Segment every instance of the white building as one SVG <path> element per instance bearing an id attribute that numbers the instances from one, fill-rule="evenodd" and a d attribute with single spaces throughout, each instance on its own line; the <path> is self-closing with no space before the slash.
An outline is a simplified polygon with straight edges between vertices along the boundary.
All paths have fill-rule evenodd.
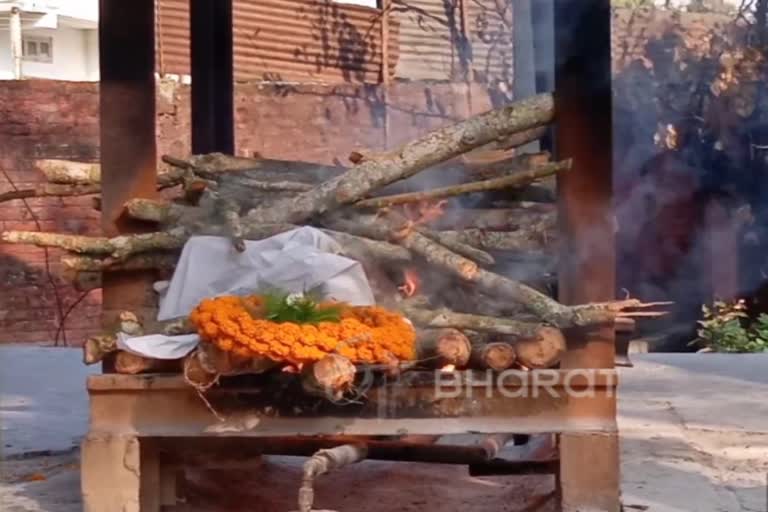
<path id="1" fill-rule="evenodd" d="M 0 79 L 42 78 L 77 81 L 99 81 L 98 41 L 98 0 L 0 0 Z"/>

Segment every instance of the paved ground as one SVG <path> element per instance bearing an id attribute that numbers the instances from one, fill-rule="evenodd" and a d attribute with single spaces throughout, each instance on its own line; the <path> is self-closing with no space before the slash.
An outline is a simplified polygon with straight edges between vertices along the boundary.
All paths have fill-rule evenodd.
<path id="1" fill-rule="evenodd" d="M 42 450 L 64 450 L 72 447 L 86 429 L 88 420 L 87 398 L 84 393 L 83 383 L 88 374 L 98 371 L 98 366 L 87 367 L 83 364 L 80 350 L 34 346 L 0 346 L 0 444 L 0 455 L 4 456 Z"/>
<path id="2" fill-rule="evenodd" d="M 768 355 L 682 354 L 646 354 L 632 357 L 638 366 L 623 372 L 619 398 L 619 423 L 622 441 L 622 469 L 624 504 L 647 505 L 652 512 L 764 512 L 768 511 L 768 395 Z"/>
<path id="3" fill-rule="evenodd" d="M 627 512 L 767 512 L 768 438 L 768 356 L 666 354 L 634 356 L 637 367 L 623 371 L 620 395 L 620 423 L 622 442 L 623 501 Z M 60 349 L 0 347 L 0 420 L 3 454 L 11 459 L 4 461 L 0 481 L 0 509 L 4 512 L 75 512 L 80 510 L 77 454 L 71 441 L 84 432 L 86 404 L 81 385 L 87 371 L 79 362 L 79 352 Z M 323 480 L 317 502 L 342 510 L 357 510 L 362 502 L 370 512 L 431 510 L 477 512 L 493 509 L 512 511 L 552 511 L 551 479 L 473 479 L 462 468 L 390 463 L 367 463 Z M 278 458 L 268 461 L 259 472 L 216 477 L 206 474 L 193 475 L 196 484 L 194 495 L 202 510 L 249 510 L 287 511 L 291 508 L 298 470 L 298 459 Z M 24 453 L 56 450 L 48 455 L 27 457 Z"/>

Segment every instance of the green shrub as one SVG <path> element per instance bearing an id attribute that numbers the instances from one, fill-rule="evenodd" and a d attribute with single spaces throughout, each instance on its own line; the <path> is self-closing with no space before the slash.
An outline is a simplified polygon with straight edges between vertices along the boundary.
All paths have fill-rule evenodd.
<path id="1" fill-rule="evenodd" d="M 751 353 L 768 351 L 768 315 L 762 314 L 756 319 L 750 322 L 746 305 L 743 300 L 732 302 L 716 301 L 711 307 L 706 305 L 702 306 L 703 319 L 699 321 L 698 339 L 693 342 L 713 351 L 732 353 Z"/>

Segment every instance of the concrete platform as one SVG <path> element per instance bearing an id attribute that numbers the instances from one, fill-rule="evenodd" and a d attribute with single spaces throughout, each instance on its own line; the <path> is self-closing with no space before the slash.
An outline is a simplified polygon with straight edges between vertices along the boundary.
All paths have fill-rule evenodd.
<path id="1" fill-rule="evenodd" d="M 768 355 L 680 354 L 646 354 L 633 356 L 636 368 L 622 370 L 619 400 L 622 443 L 623 500 L 626 511 L 677 512 L 766 512 L 768 461 Z M 4 512 L 74 512 L 80 510 L 78 465 L 75 441 L 85 432 L 87 403 L 82 384 L 89 370 L 82 366 L 76 350 L 7 346 L 0 347 L 0 422 L 4 460 L 0 480 L 0 509 Z M 354 509 L 354 503 L 366 503 L 366 510 L 434 510 L 471 512 L 485 510 L 551 510 L 546 496 L 552 482 L 528 479 L 477 479 L 468 477 L 463 468 L 391 463 L 363 463 L 324 481 L 318 495 L 325 496 L 324 506 L 338 505 L 340 512 Z M 240 475 L 218 478 L 209 476 L 199 480 L 195 493 L 203 510 L 236 511 L 233 496 L 249 510 L 260 509 L 279 512 L 292 503 L 300 459 L 272 458 L 258 475 Z M 364 490 L 366 483 L 377 488 L 373 494 Z M 269 483 L 256 492 L 258 482 Z M 528 493 L 528 500 L 518 499 Z"/>

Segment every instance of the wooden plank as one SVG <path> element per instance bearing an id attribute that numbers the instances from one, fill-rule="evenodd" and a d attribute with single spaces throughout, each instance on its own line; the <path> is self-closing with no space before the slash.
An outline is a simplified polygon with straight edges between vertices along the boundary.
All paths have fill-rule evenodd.
<path id="1" fill-rule="evenodd" d="M 391 435 L 403 432 L 414 434 L 436 434 L 520 432 L 615 432 L 615 397 L 616 375 L 613 371 L 582 372 L 581 377 L 573 378 L 573 373 L 536 371 L 528 377 L 511 377 L 500 382 L 488 374 L 475 371 L 469 381 L 458 380 L 470 376 L 420 372 L 413 377 L 370 388 L 358 403 L 331 403 L 326 400 L 303 396 L 282 381 L 281 393 L 264 385 L 217 388 L 206 392 L 206 402 L 178 376 L 147 376 L 103 375 L 90 377 L 88 383 L 92 414 L 91 431 L 131 431 L 143 436 L 226 436 L 263 437 L 299 435 Z"/>

